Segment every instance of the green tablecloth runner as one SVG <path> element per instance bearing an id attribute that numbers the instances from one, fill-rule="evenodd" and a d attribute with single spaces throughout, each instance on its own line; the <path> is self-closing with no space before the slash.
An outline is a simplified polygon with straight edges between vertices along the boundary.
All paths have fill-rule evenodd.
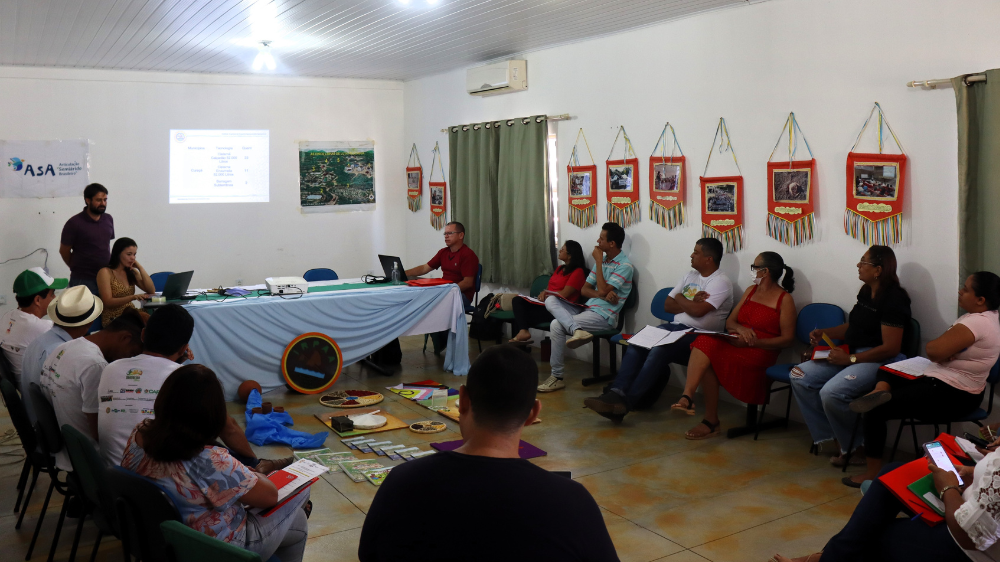
<path id="1" fill-rule="evenodd" d="M 372 285 L 364 283 L 352 283 L 350 284 L 345 284 L 322 286 L 314 286 L 309 288 L 309 293 L 315 293 L 376 287 L 379 285 Z M 258 297 L 263 293 L 266 294 L 267 290 L 255 290 L 245 297 L 226 297 L 213 293 L 198 296 L 193 302 L 211 301 L 227 299 L 231 301 L 237 301 L 242 298 L 251 299 Z M 284 298 L 295 298 L 294 294 L 290 295 L 284 295 Z M 168 301 L 182 303 L 193 301 Z M 388 284 L 384 284 L 385 288 L 393 286 Z"/>

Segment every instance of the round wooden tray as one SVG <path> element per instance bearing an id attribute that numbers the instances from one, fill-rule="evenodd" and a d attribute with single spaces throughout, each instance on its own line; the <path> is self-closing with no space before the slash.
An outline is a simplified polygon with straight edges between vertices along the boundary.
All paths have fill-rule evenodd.
<path id="1" fill-rule="evenodd" d="M 447 427 L 445 423 L 437 421 L 421 421 L 413 423 L 409 426 L 409 430 L 415 433 L 427 434 L 443 432 Z"/>
<path id="2" fill-rule="evenodd" d="M 335 408 L 357 408 L 369 406 L 376 404 L 384 400 L 384 396 L 378 392 L 363 390 L 339 390 L 324 395 L 319 398 L 319 402 L 325 406 Z"/>

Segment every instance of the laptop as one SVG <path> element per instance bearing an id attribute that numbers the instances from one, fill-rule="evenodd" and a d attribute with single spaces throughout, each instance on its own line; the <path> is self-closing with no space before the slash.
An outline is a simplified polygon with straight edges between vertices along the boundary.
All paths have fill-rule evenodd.
<path id="1" fill-rule="evenodd" d="M 380 255 L 378 257 L 385 273 L 386 282 L 392 282 L 392 273 L 394 265 L 398 264 L 398 266 L 401 272 L 401 281 L 405 283 L 408 279 L 405 273 L 405 269 L 403 266 L 399 257 Z"/>
<path id="2" fill-rule="evenodd" d="M 170 274 L 165 283 L 162 295 L 166 298 L 166 302 L 161 303 L 143 302 L 143 308 L 156 308 L 164 305 L 172 301 L 185 300 L 193 300 L 197 296 L 186 296 L 194 270 L 185 272 Z"/>

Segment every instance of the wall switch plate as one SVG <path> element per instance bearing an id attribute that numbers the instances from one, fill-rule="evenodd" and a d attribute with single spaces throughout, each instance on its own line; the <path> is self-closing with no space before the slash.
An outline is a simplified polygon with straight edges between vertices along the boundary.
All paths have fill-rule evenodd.
<path id="1" fill-rule="evenodd" d="M 243 281 L 241 278 L 237 278 L 239 279 L 236 279 L 235 284 L 237 286 L 243 286 Z"/>

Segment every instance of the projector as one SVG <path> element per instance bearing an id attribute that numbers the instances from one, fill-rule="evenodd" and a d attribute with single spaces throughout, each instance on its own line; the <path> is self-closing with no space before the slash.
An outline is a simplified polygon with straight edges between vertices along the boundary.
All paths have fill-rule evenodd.
<path id="1" fill-rule="evenodd" d="M 265 283 L 268 290 L 272 295 L 291 295 L 308 293 L 308 282 L 302 277 L 270 277 L 265 279 Z"/>

